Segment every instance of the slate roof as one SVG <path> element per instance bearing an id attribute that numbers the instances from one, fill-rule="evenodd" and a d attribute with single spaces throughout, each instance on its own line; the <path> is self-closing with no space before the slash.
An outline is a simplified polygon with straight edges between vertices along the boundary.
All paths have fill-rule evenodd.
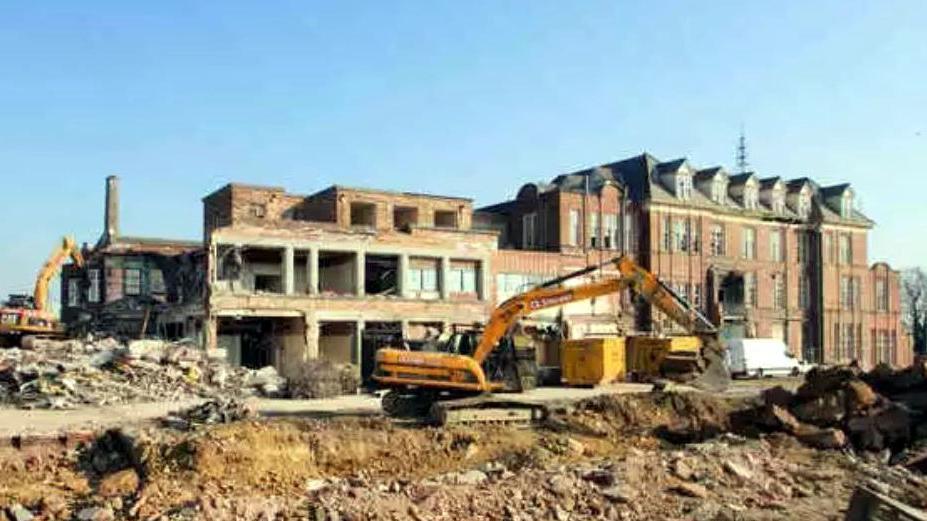
<path id="1" fill-rule="evenodd" d="M 588 176 L 590 193 L 597 193 L 607 182 L 625 187 L 631 199 L 638 202 L 651 201 L 665 204 L 706 209 L 714 211 L 748 215 L 761 218 L 801 219 L 787 204 L 783 214 L 774 214 L 770 206 L 760 201 L 756 210 L 745 209 L 742 202 L 728 196 L 723 203 L 716 202 L 698 188 L 694 189 L 689 200 L 680 200 L 660 182 L 660 175 L 676 171 L 688 161 L 685 157 L 664 162 L 644 151 L 639 155 L 594 167 L 556 176 L 550 183 L 533 183 L 541 193 L 556 189 L 583 193 Z M 783 182 L 788 192 L 794 193 L 806 184 L 812 188 L 813 207 L 824 222 L 845 223 L 871 225 L 872 221 L 855 209 L 852 216 L 844 218 L 839 215 L 839 208 L 830 208 L 827 199 L 840 194 L 851 185 L 846 183 L 822 188 L 810 178 L 802 177 L 787 180 L 778 175 L 759 179 L 753 171 L 728 176 L 728 187 L 735 187 L 743 184 L 752 177 L 757 178 L 761 188 L 770 188 L 778 181 Z M 699 181 L 710 179 L 725 172 L 722 166 L 697 169 L 693 178 Z M 485 207 L 479 210 L 500 213 L 509 211 L 514 200 Z"/>

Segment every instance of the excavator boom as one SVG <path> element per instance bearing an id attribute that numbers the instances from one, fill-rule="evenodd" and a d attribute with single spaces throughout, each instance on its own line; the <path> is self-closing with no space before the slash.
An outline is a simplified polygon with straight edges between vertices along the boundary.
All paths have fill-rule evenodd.
<path id="1" fill-rule="evenodd" d="M 0 308 L 0 345 L 17 344 L 22 337 L 28 335 L 61 335 L 63 331 L 57 319 L 51 311 L 48 298 L 49 286 L 64 262 L 69 258 L 79 267 L 84 267 L 84 258 L 72 237 L 64 237 L 61 242 L 51 253 L 37 274 L 31 303 L 20 295 L 16 298 L 11 297 L 6 306 Z"/>
<path id="2" fill-rule="evenodd" d="M 62 240 L 61 244 L 54 250 L 43 265 L 38 274 L 36 279 L 33 296 L 34 295 L 35 309 L 48 312 L 48 290 L 51 282 L 66 259 L 70 257 L 75 264 L 79 267 L 83 267 L 84 263 L 83 257 L 73 238 L 65 236 Z"/>

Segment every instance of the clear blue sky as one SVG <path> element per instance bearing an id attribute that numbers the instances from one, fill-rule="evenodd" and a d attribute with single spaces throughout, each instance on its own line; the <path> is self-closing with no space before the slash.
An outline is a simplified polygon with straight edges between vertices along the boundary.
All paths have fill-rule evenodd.
<path id="1" fill-rule="evenodd" d="M 884 259 L 899 267 L 926 263 L 927 123 L 927 1 L 668 2 L 653 8 L 651 2 L 425 1 L 107 2 L 67 1 L 0 3 L 0 223 L 0 293 L 28 290 L 39 265 L 62 233 L 93 243 L 101 232 L 104 176 L 115 173 L 122 177 L 122 229 L 125 234 L 196 239 L 201 236 L 201 197 L 230 180 L 277 185 L 306 194 L 334 183 L 469 196 L 484 205 L 511 196 L 522 183 L 648 151 L 665 160 L 686 155 L 695 166 L 732 165 L 740 124 L 746 125 L 751 163 L 761 175 L 811 176 L 823 183 L 851 182 L 877 226 L 870 239 L 870 260 Z"/>

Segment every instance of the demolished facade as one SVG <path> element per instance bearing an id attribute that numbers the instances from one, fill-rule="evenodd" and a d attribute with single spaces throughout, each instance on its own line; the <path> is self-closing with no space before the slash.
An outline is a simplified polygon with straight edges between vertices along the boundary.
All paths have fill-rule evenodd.
<path id="1" fill-rule="evenodd" d="M 485 320 L 495 303 L 506 294 L 560 273 L 566 267 L 559 257 L 540 253 L 512 256 L 498 249 L 497 231 L 474 228 L 472 202 L 462 198 L 349 188 L 336 186 L 309 196 L 293 195 L 279 188 L 230 184 L 203 199 L 209 260 L 207 346 L 225 349 L 231 361 L 249 366 L 274 365 L 286 376 L 295 371 L 301 361 L 318 357 L 356 365 L 364 378 L 372 372 L 375 349 L 389 343 L 420 341 L 443 330 L 471 328 Z M 528 265 L 536 276 L 530 280 L 507 278 L 506 269 L 522 275 L 520 263 Z M 585 266 L 585 260 L 578 259 L 574 267 Z M 507 286 L 498 287 L 497 279 Z"/>
<path id="2" fill-rule="evenodd" d="M 206 289 L 205 272 L 205 252 L 200 242 L 169 239 L 124 236 L 119 233 L 119 179 L 113 175 L 106 179 L 106 197 L 103 233 L 94 248 L 84 248 L 85 265 L 82 269 L 72 264 L 63 267 L 61 279 L 61 317 L 71 333 L 100 333 L 132 338 L 155 336 L 171 339 L 190 338 L 201 341 L 204 314 L 203 293 Z"/>

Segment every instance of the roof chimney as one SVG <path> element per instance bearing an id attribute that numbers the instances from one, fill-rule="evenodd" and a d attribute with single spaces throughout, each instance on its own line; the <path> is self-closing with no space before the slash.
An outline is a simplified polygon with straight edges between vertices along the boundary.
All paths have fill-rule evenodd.
<path id="1" fill-rule="evenodd" d="M 106 177 L 105 207 L 104 224 L 104 240 L 107 243 L 119 236 L 119 178 L 114 175 Z"/>

